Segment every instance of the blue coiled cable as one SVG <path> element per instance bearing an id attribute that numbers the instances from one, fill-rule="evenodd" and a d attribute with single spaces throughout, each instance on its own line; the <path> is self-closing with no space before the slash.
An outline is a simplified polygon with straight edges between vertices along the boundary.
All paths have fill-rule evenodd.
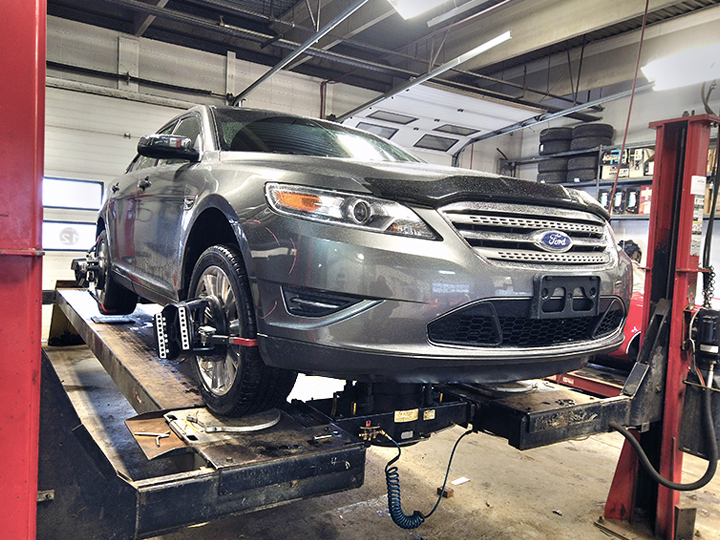
<path id="1" fill-rule="evenodd" d="M 431 511 L 426 515 L 416 510 L 410 515 L 405 514 L 402 509 L 401 500 L 401 493 L 398 467 L 393 465 L 401 457 L 401 449 L 398 443 L 387 434 L 383 432 L 384 436 L 397 447 L 398 451 L 397 455 L 386 464 L 385 471 L 388 495 L 388 507 L 390 515 L 396 525 L 404 529 L 415 529 L 424 523 L 424 521 L 432 515 L 438 507 L 444 493 L 451 466 L 455 451 L 460 441 L 464 437 L 472 432 L 472 430 L 468 430 L 460 436 L 453 446 L 446 472 L 445 478 L 437 502 Z"/>

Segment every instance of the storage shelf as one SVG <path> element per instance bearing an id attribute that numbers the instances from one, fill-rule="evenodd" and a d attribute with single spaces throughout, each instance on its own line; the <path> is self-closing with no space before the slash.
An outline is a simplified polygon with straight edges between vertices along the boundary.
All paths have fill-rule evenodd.
<path id="1" fill-rule="evenodd" d="M 609 146 L 601 146 L 592 148 L 579 150 L 575 150 L 547 155 L 541 155 L 528 158 L 504 160 L 505 162 L 514 166 L 521 165 L 531 164 L 555 158 L 568 157 L 592 153 L 597 153 L 605 149 L 613 148 Z"/>
<path id="2" fill-rule="evenodd" d="M 575 150 L 549 155 L 542 155 L 525 158 L 502 160 L 507 163 L 515 165 L 521 165 L 537 163 L 537 162 L 558 157 L 570 157 L 590 153 L 598 153 L 604 150 L 609 150 L 620 149 L 622 145 L 602 145 L 589 149 Z M 648 142 L 641 142 L 629 143 L 626 145 L 626 149 L 645 147 L 655 147 L 655 141 L 650 141 Z"/>
<path id="3" fill-rule="evenodd" d="M 611 220 L 648 220 L 650 216 L 649 214 L 611 214 Z"/>
<path id="4" fill-rule="evenodd" d="M 620 178 L 618 181 L 618 185 L 624 185 L 638 183 L 645 183 L 652 182 L 653 178 L 652 176 L 642 176 L 644 177 L 626 178 Z M 614 180 L 601 180 L 595 182 L 600 186 L 610 186 L 614 184 Z"/>
<path id="5" fill-rule="evenodd" d="M 560 184 L 569 187 L 598 187 L 611 186 L 614 184 L 614 180 L 604 180 L 594 179 L 592 180 L 588 180 L 577 182 L 563 182 Z M 645 176 L 647 177 L 625 178 L 620 178 L 618 181 L 618 186 L 626 185 L 651 183 L 653 178 L 652 176 Z"/>
<path id="6" fill-rule="evenodd" d="M 648 220 L 650 216 L 649 214 L 611 214 L 611 221 L 616 220 Z M 704 220 L 709 220 L 710 217 L 709 214 L 704 214 L 703 217 Z M 720 220 L 720 213 L 715 215 Z"/>

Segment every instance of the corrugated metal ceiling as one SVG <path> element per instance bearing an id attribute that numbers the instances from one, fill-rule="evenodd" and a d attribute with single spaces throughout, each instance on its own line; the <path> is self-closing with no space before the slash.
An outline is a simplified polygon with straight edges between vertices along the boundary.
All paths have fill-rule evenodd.
<path id="1" fill-rule="evenodd" d="M 318 0 L 48 0 L 48 14 L 135 35 L 224 55 L 233 50 L 239 58 L 272 67 L 315 32 Z M 429 61 L 446 40 L 450 43 L 456 28 L 480 40 L 485 18 L 480 17 L 482 6 L 469 10 L 436 26 L 428 27 L 427 20 L 464 3 L 460 0 L 448 1 L 425 18 L 404 20 L 394 12 L 386 0 L 370 0 L 363 8 L 291 65 L 290 69 L 328 81 L 338 81 L 384 93 L 400 83 L 424 74 L 430 69 Z M 526 107 L 555 113 L 559 108 L 537 103 L 541 92 L 503 81 L 500 92 L 480 87 L 488 84 L 487 76 L 577 47 L 637 30 L 642 25 L 642 16 L 634 16 L 581 35 L 562 35 L 563 28 L 553 28 L 536 49 L 498 62 L 471 73 L 455 70 L 434 81 L 446 91 L 461 92 L 483 99 L 498 99 L 530 116 Z M 649 12 L 648 23 L 652 25 L 720 4 L 720 0 L 686 0 Z M 532 16 L 544 7 L 541 0 L 510 0 L 500 3 L 499 12 L 516 10 Z M 321 26 L 351 4 L 351 0 L 322 0 Z M 461 54 L 478 45 L 458 38 L 452 46 Z M 546 93 L 557 103 L 566 104 L 569 98 Z M 437 127 L 434 116 L 424 129 L 431 132 Z M 594 117 L 577 113 L 573 118 L 587 121 Z M 444 48 L 436 63 L 448 61 Z M 438 119 L 451 124 L 464 125 L 449 118 Z M 489 129 L 480 122 L 468 128 Z M 621 0 L 606 3 L 611 11 Z M 633 7 L 624 12 L 636 13 L 642 9 Z M 581 10 L 583 5 L 574 0 L 575 10 Z M 70 71 L 84 66 L 67 66 Z M 473 25 L 477 25 L 478 33 L 472 33 Z M 518 88 L 526 98 L 518 98 Z M 507 89 L 516 90 L 515 97 Z"/>
<path id="2" fill-rule="evenodd" d="M 581 36 L 577 36 L 534 51 L 530 53 L 515 57 L 482 69 L 477 73 L 486 74 L 496 73 L 559 53 L 564 53 L 567 49 L 571 49 L 609 38 L 624 34 L 641 28 L 643 17 L 638 16 Z M 671 6 L 648 13 L 647 25 L 649 26 L 682 16 L 720 3 L 718 0 L 687 0 Z"/>

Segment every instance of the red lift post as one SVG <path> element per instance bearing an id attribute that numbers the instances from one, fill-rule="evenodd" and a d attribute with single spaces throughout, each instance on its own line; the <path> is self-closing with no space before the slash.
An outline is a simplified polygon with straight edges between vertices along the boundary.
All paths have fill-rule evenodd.
<path id="1" fill-rule="evenodd" d="M 41 280 L 41 236 L 42 210 L 40 186 L 43 173 L 45 71 L 46 43 L 46 0 L 1 0 L 0 5 L 0 67 L 3 73 L 0 88 L 0 194 L 0 336 L 0 455 L 3 461 L 0 467 L 0 505 L 3 509 L 2 537 L 6 539 L 34 539 L 36 530 L 37 487 L 42 285 Z"/>
<path id="2" fill-rule="evenodd" d="M 709 114 L 650 123 L 650 127 L 656 129 L 656 149 L 652 191 L 652 209 L 650 218 L 643 320 L 645 335 L 652 307 L 661 298 L 672 299 L 672 306 L 663 420 L 639 437 L 660 475 L 674 482 L 681 482 L 683 456 L 678 446 L 685 386 L 683 382 L 688 373 L 690 351 L 683 350 L 690 319 L 690 309 L 695 305 L 701 247 L 704 197 L 711 124 L 720 122 L 720 118 Z M 605 517 L 622 520 L 632 520 L 635 508 L 642 508 L 654 523 L 656 536 L 666 540 L 675 540 L 675 509 L 679 502 L 679 492 L 662 487 L 642 477 L 635 454 L 626 442 L 622 452 L 606 504 Z"/>

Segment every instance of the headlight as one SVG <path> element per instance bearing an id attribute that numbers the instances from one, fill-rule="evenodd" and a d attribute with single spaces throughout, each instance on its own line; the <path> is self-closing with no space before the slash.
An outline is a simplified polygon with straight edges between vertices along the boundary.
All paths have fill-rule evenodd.
<path id="1" fill-rule="evenodd" d="M 409 208 L 399 203 L 369 196 L 324 190 L 286 184 L 268 183 L 266 187 L 266 198 L 271 207 L 279 213 L 316 221 L 346 226 L 376 232 L 427 239 L 438 239 L 437 235 Z"/>

